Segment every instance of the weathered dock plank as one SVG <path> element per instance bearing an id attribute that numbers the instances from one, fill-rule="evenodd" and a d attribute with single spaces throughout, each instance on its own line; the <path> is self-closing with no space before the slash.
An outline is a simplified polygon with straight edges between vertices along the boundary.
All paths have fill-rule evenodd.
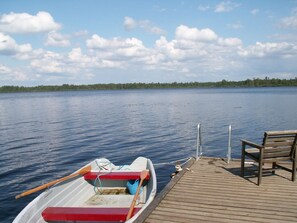
<path id="1" fill-rule="evenodd" d="M 240 161 L 233 161 L 228 164 L 223 159 L 208 158 L 204 158 L 195 162 L 191 167 L 191 171 L 185 171 L 184 175 L 173 184 L 171 188 L 167 189 L 166 194 L 161 196 L 154 207 L 150 207 L 151 211 L 141 220 L 147 222 L 242 222 L 297 222 L 297 182 L 291 182 L 291 173 L 281 170 L 277 170 L 275 175 L 264 176 L 261 186 L 256 185 L 257 179 L 248 169 L 252 170 L 256 167 L 251 165 L 247 169 L 245 178 L 240 177 Z"/>

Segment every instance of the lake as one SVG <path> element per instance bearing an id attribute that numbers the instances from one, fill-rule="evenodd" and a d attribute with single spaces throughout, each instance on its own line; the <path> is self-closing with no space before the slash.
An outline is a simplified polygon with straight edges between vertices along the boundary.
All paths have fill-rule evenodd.
<path id="1" fill-rule="evenodd" d="M 0 148 L 1 152 L 0 161 L 0 216 L 1 222 L 11 222 L 14 218 L 38 193 L 16 200 L 14 196 L 24 191 L 69 174 L 96 158 L 105 157 L 117 165 L 128 164 L 140 155 L 151 159 L 156 164 L 156 171 L 158 179 L 158 192 L 162 189 L 170 179 L 170 174 L 175 171 L 174 165 L 163 164 L 196 155 L 197 124 L 201 122 L 203 152 L 205 156 L 213 156 L 226 157 L 228 141 L 228 126 L 232 124 L 232 158 L 240 158 L 240 139 L 244 138 L 260 142 L 265 130 L 282 130 L 297 129 L 297 87 L 287 88 L 186 89 L 164 89 L 100 91 L 51 92 L 45 93 L 22 93 L 0 94 Z"/>

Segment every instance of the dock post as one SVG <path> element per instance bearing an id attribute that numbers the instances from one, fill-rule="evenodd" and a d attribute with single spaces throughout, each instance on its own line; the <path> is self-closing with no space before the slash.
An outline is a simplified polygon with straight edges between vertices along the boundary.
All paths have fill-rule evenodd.
<path id="1" fill-rule="evenodd" d="M 227 159 L 227 163 L 230 163 L 231 159 L 231 139 L 232 127 L 233 126 L 229 125 L 228 132 L 228 148 Z"/>
<path id="2" fill-rule="evenodd" d="M 196 160 L 198 160 L 202 155 L 201 135 L 201 125 L 200 122 L 197 126 L 198 130 L 197 135 L 197 141 L 196 156 Z"/>

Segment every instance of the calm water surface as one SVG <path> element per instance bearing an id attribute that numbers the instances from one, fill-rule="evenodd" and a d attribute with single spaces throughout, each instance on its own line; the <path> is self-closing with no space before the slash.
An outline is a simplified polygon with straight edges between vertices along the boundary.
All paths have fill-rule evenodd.
<path id="1" fill-rule="evenodd" d="M 0 222 L 11 222 L 14 218 L 37 194 L 30 195 L 15 201 L 14 196 L 24 191 L 69 174 L 94 159 L 100 157 L 106 157 L 116 164 L 128 164 L 140 155 L 150 158 L 155 163 L 162 163 L 188 157 L 195 154 L 197 131 L 197 124 L 201 123 L 204 154 L 208 156 L 226 156 L 228 136 L 228 125 L 232 124 L 232 157 L 240 158 L 240 138 L 246 138 L 260 142 L 265 130 L 274 130 L 297 129 L 297 88 L 256 88 L 254 89 L 187 89 L 151 90 L 100 91 L 0 94 L 0 192 Z M 157 165 L 156 169 L 158 180 L 158 191 L 162 189 L 169 180 L 169 174 L 175 170 L 173 165 Z"/>

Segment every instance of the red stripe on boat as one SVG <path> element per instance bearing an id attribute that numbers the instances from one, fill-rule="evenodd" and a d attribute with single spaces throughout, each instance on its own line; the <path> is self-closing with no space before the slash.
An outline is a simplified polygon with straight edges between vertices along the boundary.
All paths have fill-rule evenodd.
<path id="1" fill-rule="evenodd" d="M 87 180 L 95 180 L 99 174 L 100 179 L 121 180 L 135 180 L 140 179 L 140 176 L 141 172 L 112 172 L 105 174 L 107 173 L 101 172 L 88 172 L 88 173 L 84 175 L 84 179 Z M 150 175 L 149 173 L 145 179 L 148 180 L 150 179 Z"/>
<path id="2" fill-rule="evenodd" d="M 42 213 L 42 217 L 43 217 L 45 221 L 100 221 L 110 222 L 115 221 L 126 221 L 126 218 L 129 211 L 129 208 L 91 208 L 69 207 L 47 207 Z M 141 209 L 139 208 L 135 208 L 133 214 L 134 215 Z"/>

